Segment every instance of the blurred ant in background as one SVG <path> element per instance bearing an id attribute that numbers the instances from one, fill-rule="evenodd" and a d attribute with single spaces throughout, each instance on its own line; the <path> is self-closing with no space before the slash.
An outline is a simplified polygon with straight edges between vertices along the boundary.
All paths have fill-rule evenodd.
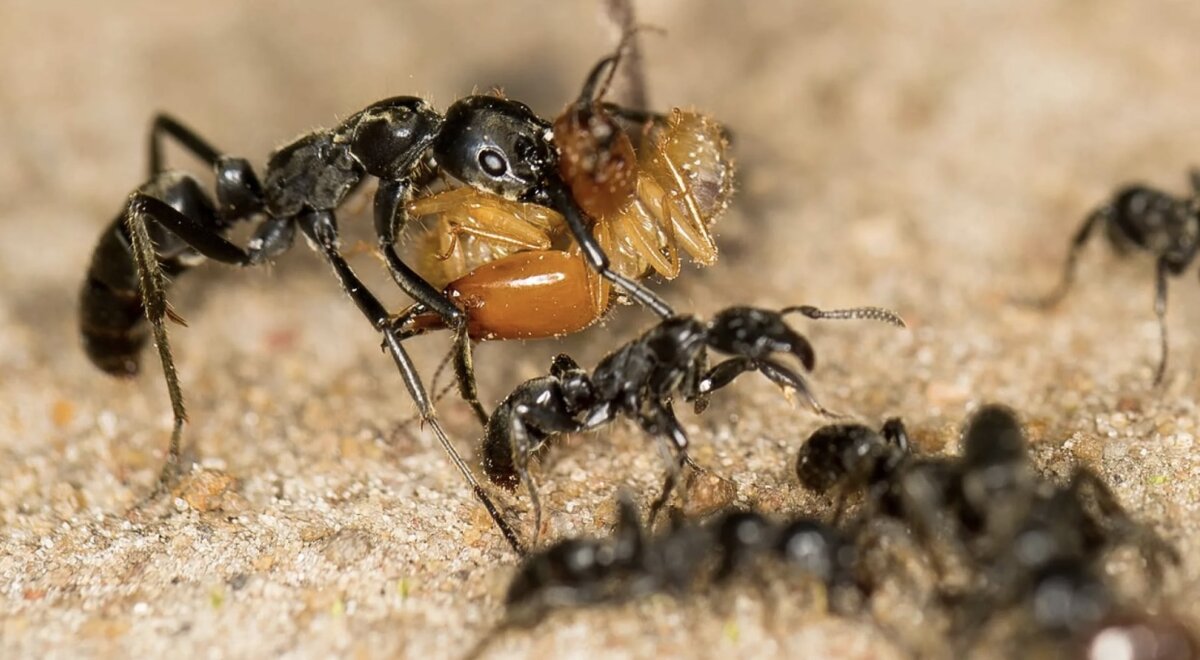
<path id="1" fill-rule="evenodd" d="M 946 553 L 952 553 L 970 573 L 967 590 L 942 589 L 943 601 L 954 607 L 968 636 L 977 633 L 998 610 L 1021 612 L 1039 635 L 1057 638 L 1080 635 L 1119 611 L 1102 565 L 1118 547 L 1133 546 L 1145 558 L 1148 575 L 1156 587 L 1165 564 L 1179 562 L 1178 553 L 1155 534 L 1131 518 L 1097 474 L 1078 467 L 1065 487 L 1038 476 L 1029 459 L 1028 444 L 1013 411 L 1000 405 L 986 405 L 969 418 L 963 433 L 962 457 L 918 457 L 912 454 L 904 426 L 898 419 L 889 420 L 880 432 L 856 424 L 821 427 L 802 447 L 796 464 L 801 483 L 818 492 L 837 491 L 840 500 L 858 491 L 865 496 L 864 508 L 855 526 L 864 527 L 880 516 L 903 521 L 945 577 Z"/>
<path id="2" fill-rule="evenodd" d="M 1155 299 L 1154 309 L 1160 326 L 1160 359 L 1155 373 L 1154 384 L 1161 384 L 1165 374 L 1168 354 L 1168 344 L 1166 318 L 1168 277 L 1182 274 L 1194 260 L 1200 247 L 1200 170 L 1192 170 L 1189 175 L 1193 194 L 1189 197 L 1180 197 L 1140 184 L 1124 186 L 1108 201 L 1090 214 L 1075 235 L 1066 259 L 1060 284 L 1049 295 L 1035 302 L 1043 308 L 1053 307 L 1062 300 L 1073 283 L 1078 257 L 1088 241 L 1102 225 L 1109 244 L 1121 255 L 1139 251 L 1156 256 Z"/>

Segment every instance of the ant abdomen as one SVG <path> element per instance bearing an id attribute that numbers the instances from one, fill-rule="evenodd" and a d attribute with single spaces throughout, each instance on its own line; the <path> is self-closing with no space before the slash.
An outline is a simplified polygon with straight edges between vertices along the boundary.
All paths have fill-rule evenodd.
<path id="1" fill-rule="evenodd" d="M 125 222 L 130 209 L 128 201 L 121 213 L 105 230 L 94 250 L 80 295 L 80 330 L 86 355 L 98 368 L 113 376 L 132 377 L 139 372 L 140 354 L 149 337 L 131 240 Z M 138 189 L 137 193 L 158 199 L 197 222 L 212 221 L 214 205 L 193 177 L 177 172 L 163 172 Z M 201 259 L 178 238 L 155 223 L 147 223 L 147 230 L 154 241 L 165 284 Z"/>
<path id="2" fill-rule="evenodd" d="M 92 260 L 80 294 L 80 325 L 85 353 L 94 364 L 107 373 L 118 376 L 134 376 L 139 370 L 139 355 L 148 338 L 148 331 L 144 319 L 137 277 L 129 244 L 118 219 L 104 234 L 94 250 Z"/>

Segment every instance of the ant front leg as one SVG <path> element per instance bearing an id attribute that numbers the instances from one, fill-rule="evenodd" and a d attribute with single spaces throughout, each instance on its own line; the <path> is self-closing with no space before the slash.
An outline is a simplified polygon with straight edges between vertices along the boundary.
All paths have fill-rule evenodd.
<path id="1" fill-rule="evenodd" d="M 1030 301 L 1035 305 L 1042 308 L 1049 308 L 1055 306 L 1065 297 L 1074 281 L 1077 262 L 1080 254 L 1088 241 L 1095 231 L 1096 227 L 1109 221 L 1115 211 L 1111 205 L 1106 205 L 1089 215 L 1074 237 L 1064 264 L 1060 281 L 1056 288 L 1044 297 Z"/>
<path id="2" fill-rule="evenodd" d="M 427 311 L 432 311 L 439 315 L 455 335 L 454 366 L 461 396 L 471 407 L 482 425 L 487 426 L 488 414 L 480 402 L 473 367 L 472 345 L 468 333 L 466 314 L 461 310 L 444 294 L 419 275 L 398 256 L 395 247 L 396 237 L 407 223 L 408 215 L 405 205 L 411 188 L 405 181 L 381 181 L 375 197 L 374 220 L 380 249 L 383 253 L 388 270 L 397 285 Z"/>
<path id="3" fill-rule="evenodd" d="M 482 426 L 486 428 L 490 417 L 480 400 L 473 363 L 473 351 L 474 345 L 469 335 L 469 327 L 464 323 L 454 329 L 454 337 L 451 355 L 457 386 L 460 396 L 472 409 Z M 430 312 L 429 308 L 419 301 L 390 319 L 390 324 L 398 338 L 402 340 L 420 334 L 422 330 L 413 329 L 410 325 L 414 319 Z"/>
<path id="4" fill-rule="evenodd" d="M 440 316 L 449 327 L 457 329 L 466 324 L 466 316 L 449 298 L 418 274 L 400 258 L 395 248 L 397 237 L 407 223 L 408 215 L 405 206 L 411 188 L 407 182 L 385 180 L 380 182 L 375 198 L 374 213 L 374 223 L 378 241 L 390 274 L 398 286 L 408 295 Z"/>
<path id="5" fill-rule="evenodd" d="M 648 409 L 638 416 L 638 421 L 644 430 L 657 439 L 660 453 L 668 468 L 667 475 L 660 496 L 651 504 L 648 514 L 648 526 L 652 527 L 659 513 L 669 500 L 671 495 L 681 479 L 682 468 L 686 465 L 695 465 L 688 453 L 689 440 L 684 430 L 678 421 L 669 403 L 655 401 L 647 404 Z"/>
<path id="6" fill-rule="evenodd" d="M 361 281 L 338 250 L 338 237 L 335 215 L 330 211 L 306 213 L 298 219 L 301 230 L 316 246 L 333 269 L 344 292 L 349 295 L 361 312 L 384 337 L 384 345 L 391 355 L 423 419 L 434 431 L 443 449 L 471 487 L 476 497 L 485 508 L 516 554 L 523 555 L 525 550 L 513 530 L 504 520 L 466 463 L 446 435 L 437 419 L 430 399 L 421 381 L 415 365 L 401 344 L 401 340 L 390 321 L 390 316 L 380 301 Z"/>
<path id="7" fill-rule="evenodd" d="M 197 197 L 201 194 L 187 187 L 180 187 L 172 191 L 181 207 L 191 209 L 195 216 L 186 214 L 159 198 L 140 192 L 130 195 L 123 217 L 130 240 L 145 315 L 150 324 L 164 373 L 173 412 L 173 428 L 166 461 L 157 484 L 147 500 L 156 499 L 177 474 L 180 468 L 182 429 L 187 417 L 183 398 L 165 324 L 168 318 L 182 322 L 169 306 L 161 261 L 147 224 L 151 222 L 165 229 L 204 256 L 222 263 L 244 266 L 259 262 L 260 250 L 247 251 L 225 239 L 221 234 L 223 227 L 221 220 L 212 214 L 210 203 Z M 282 240 L 290 244 L 290 232 L 281 230 L 268 237 L 260 246 L 261 250 L 278 251 Z"/>
<path id="8" fill-rule="evenodd" d="M 578 244 L 589 266 L 603 277 L 622 289 L 626 294 L 661 317 L 668 318 L 675 316 L 675 311 L 661 298 L 643 285 L 612 270 L 610 266 L 610 260 L 589 228 L 582 211 L 571 195 L 569 190 L 562 181 L 555 179 L 547 184 L 545 191 L 549 199 L 550 206 L 563 215 L 570 232 Z"/>
<path id="9" fill-rule="evenodd" d="M 831 411 L 823 406 L 812 391 L 806 379 L 796 371 L 782 364 L 769 359 L 755 359 L 744 357 L 735 357 L 720 362 L 707 372 L 698 383 L 698 395 L 707 405 L 707 399 L 711 393 L 728 385 L 740 375 L 749 371 L 759 371 L 781 389 L 788 400 L 793 402 L 795 394 L 799 393 L 812 409 L 819 414 L 831 418 L 842 417 L 838 413 Z"/>

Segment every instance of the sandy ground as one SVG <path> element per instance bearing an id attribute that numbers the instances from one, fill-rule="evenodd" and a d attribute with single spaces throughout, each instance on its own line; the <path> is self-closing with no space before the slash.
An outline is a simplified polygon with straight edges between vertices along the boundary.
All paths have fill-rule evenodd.
<path id="1" fill-rule="evenodd" d="M 91 248 L 124 196 L 143 177 L 146 122 L 158 108 L 178 114 L 224 148 L 260 163 L 272 146 L 388 95 L 417 92 L 443 107 L 459 95 L 499 85 L 547 115 L 557 112 L 613 37 L 594 2 L 350 2 L 46 2 L 6 0 L 0 10 L 0 654 L 6 657 L 321 657 L 456 656 L 494 623 L 515 560 L 432 440 L 411 423 L 412 405 L 369 329 L 312 254 L 302 247 L 272 268 L 243 273 L 210 265 L 180 281 L 172 297 L 191 325 L 172 333 L 193 419 L 186 433 L 204 467 L 168 512 L 134 524 L 123 514 L 154 482 L 170 424 L 156 364 L 131 383 L 110 380 L 87 364 L 76 337 L 76 298 Z M 1167 582 L 1167 607 L 1198 621 L 1200 464 L 1196 451 L 1200 308 L 1195 271 L 1171 284 L 1172 365 L 1161 389 L 1150 386 L 1157 350 L 1150 262 L 1117 260 L 1101 244 L 1086 252 L 1078 289 L 1056 312 L 1040 313 L 1008 302 L 1052 285 L 1069 237 L 1085 213 L 1124 180 L 1142 179 L 1182 193 L 1187 166 L 1200 162 L 1199 3 L 1174 0 L 755 2 L 660 1 L 644 6 L 641 18 L 668 31 L 645 43 L 653 104 L 702 107 L 734 129 L 743 177 L 737 203 L 720 226 L 720 265 L 660 287 L 679 308 L 707 313 L 729 304 L 887 305 L 908 317 L 911 332 L 860 324 L 807 326 L 820 358 L 813 380 L 827 406 L 871 420 L 903 414 L 926 451 L 955 450 L 958 424 L 980 401 L 1003 401 L 1022 411 L 1040 464 L 1061 475 L 1078 463 L 1102 472 L 1124 504 L 1176 543 L 1186 560 Z M 624 608 L 565 614 L 495 644 L 496 656 L 749 656 L 804 650 L 810 655 L 894 656 L 902 653 L 869 624 L 803 613 L 770 624 L 753 594 L 734 591 L 720 614 L 709 600 L 654 599 Z M 828 505 L 797 486 L 790 469 L 796 447 L 823 420 L 788 405 L 762 380 L 748 379 L 724 392 L 704 417 L 686 416 L 698 459 L 738 482 L 740 501 L 777 510 L 823 511 Z M 653 493 L 661 472 L 654 447 L 627 424 L 563 443 L 540 469 L 550 537 L 603 530 L 611 520 L 611 495 L 622 485 Z M 607 323 L 566 341 L 484 346 L 477 352 L 483 391 L 492 403 L 564 349 L 588 364 L 650 322 L 648 314 L 626 307 Z M 447 427 L 468 453 L 478 433 L 464 407 L 448 400 L 439 407 Z M 367 254 L 353 261 L 397 308 L 403 303 Z M 438 336 L 414 344 L 428 375 L 447 346 Z M 350 236 L 367 237 L 365 214 L 345 213 Z M 525 499 L 508 498 L 511 515 L 525 511 Z"/>

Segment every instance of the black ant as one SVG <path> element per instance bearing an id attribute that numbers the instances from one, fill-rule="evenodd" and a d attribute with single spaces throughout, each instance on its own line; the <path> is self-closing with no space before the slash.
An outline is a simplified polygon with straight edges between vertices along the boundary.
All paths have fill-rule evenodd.
<path id="1" fill-rule="evenodd" d="M 652 508 L 652 514 L 667 501 L 682 465 L 700 469 L 688 456 L 688 436 L 676 418 L 671 405 L 676 395 L 703 411 L 712 392 L 726 386 L 742 373 L 756 370 L 784 390 L 789 397 L 798 392 L 818 414 L 833 415 L 816 400 L 803 375 L 772 357 L 777 353 L 790 353 L 810 372 L 816 359 L 810 342 L 786 324 L 783 317 L 796 312 L 813 319 L 872 319 L 903 327 L 903 320 L 893 312 L 871 307 L 826 311 L 805 305 L 776 311 L 745 307 L 726 308 L 706 322 L 692 316 L 671 316 L 603 359 L 590 374 L 569 357 L 561 354 L 553 360 L 549 375 L 524 382 L 501 402 L 487 424 L 482 450 L 484 470 L 492 481 L 510 491 L 523 482 L 533 502 L 535 539 L 540 530 L 541 510 L 536 487 L 528 470 L 529 458 L 557 434 L 592 430 L 624 414 L 636 421 L 647 433 L 659 440 L 664 458 L 675 452 L 662 494 Z M 709 349 L 733 356 L 709 368 L 707 357 Z"/>
<path id="2" fill-rule="evenodd" d="M 584 264 L 665 319 L 674 311 L 648 288 L 614 269 L 559 169 L 559 156 L 551 125 L 518 101 L 479 94 L 458 100 L 441 116 L 419 97 L 399 96 L 376 102 L 332 128 L 303 135 L 270 155 L 261 182 L 245 159 L 228 157 L 175 119 L 161 114 L 152 121 L 149 143 L 149 178 L 129 198 L 96 247 L 81 296 L 81 329 L 87 354 L 97 366 L 111 374 L 130 377 L 138 371 L 138 354 L 148 337 L 141 323 L 141 312 L 149 320 L 171 398 L 174 422 L 168 456 L 155 495 L 178 472 L 185 408 L 167 338 L 166 319 L 181 321 L 165 301 L 166 278 L 180 275 L 204 258 L 237 266 L 259 265 L 289 250 L 298 229 L 333 268 L 340 285 L 382 337 L 422 415 L 514 548 L 520 547 L 436 421 L 433 406 L 401 341 L 405 335 L 375 295 L 367 289 L 340 253 L 336 209 L 371 176 L 379 180 L 374 206 L 374 224 L 379 247 L 391 276 L 403 290 L 455 331 L 461 349 L 455 362 L 460 373 L 471 373 L 466 310 L 421 277 L 396 254 L 396 239 L 408 220 L 406 201 L 441 175 L 501 198 L 537 203 L 556 210 L 581 252 Z M 164 167 L 161 144 L 169 137 L 212 168 L 216 177 L 215 203 L 192 176 Z M 225 236 L 236 223 L 258 221 L 254 236 L 245 248 L 230 242 Z M 487 419 L 473 391 L 473 379 L 460 379 L 466 397 L 482 420 Z"/>
<path id="3" fill-rule="evenodd" d="M 1113 611 L 1112 598 L 1100 564 L 1116 548 L 1130 543 L 1144 552 L 1151 577 L 1157 582 L 1164 562 L 1178 562 L 1177 553 L 1150 531 L 1132 520 L 1097 474 L 1078 467 L 1065 487 L 1037 475 L 1029 459 L 1028 445 L 1015 414 L 1004 406 L 986 405 L 969 418 L 963 434 L 963 455 L 959 458 L 920 457 L 913 455 L 902 422 L 889 419 L 880 433 L 860 425 L 837 425 L 820 428 L 801 449 L 796 470 L 804 486 L 823 493 L 838 487 L 843 499 L 852 492 L 863 492 L 867 500 L 862 522 L 885 515 L 905 522 L 931 554 L 949 551 L 965 564 L 977 583 L 973 592 L 963 595 L 948 591 L 942 594 L 947 602 L 966 600 L 969 628 L 978 628 L 995 609 L 1024 606 L 1039 632 L 1054 635 L 1082 632 Z M 934 556 L 935 564 L 944 569 L 941 558 Z"/>
<path id="4" fill-rule="evenodd" d="M 1036 303 L 1044 307 L 1054 306 L 1063 299 L 1073 282 L 1078 257 L 1087 242 L 1102 224 L 1107 238 L 1114 249 L 1122 255 L 1137 251 L 1148 252 L 1156 257 L 1156 280 L 1155 311 L 1160 327 L 1160 359 L 1153 382 L 1160 385 L 1165 374 L 1168 352 L 1166 318 L 1168 276 L 1178 276 L 1193 262 L 1200 247 L 1200 170 L 1193 170 L 1190 174 L 1192 197 L 1180 197 L 1143 185 L 1128 185 L 1118 190 L 1112 198 L 1089 215 L 1075 235 L 1066 259 L 1061 280 L 1056 289 Z"/>
<path id="5" fill-rule="evenodd" d="M 510 583 L 505 598 L 505 627 L 532 626 L 556 609 L 627 602 L 652 593 L 685 594 L 704 584 L 721 585 L 767 560 L 777 562 L 829 588 L 857 588 L 853 578 L 854 546 L 837 531 L 817 521 L 804 518 L 774 520 L 757 512 L 736 510 L 722 513 L 705 524 L 676 519 L 668 530 L 653 535 L 640 521 L 635 504 L 624 496 L 618 503 L 618 520 L 614 532 L 606 538 L 566 538 L 525 558 Z"/>

